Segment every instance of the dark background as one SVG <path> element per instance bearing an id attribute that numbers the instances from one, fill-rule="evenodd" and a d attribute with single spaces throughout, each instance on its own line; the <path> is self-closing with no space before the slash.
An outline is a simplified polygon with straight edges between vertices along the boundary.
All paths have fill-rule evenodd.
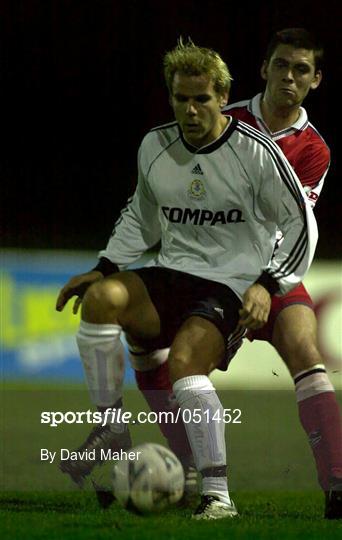
<path id="1" fill-rule="evenodd" d="M 1 5 L 1 83 L 0 94 L 2 131 L 4 136 L 1 161 L 2 204 L 1 219 L 1 243 L 2 247 L 96 249 L 104 247 L 119 211 L 134 188 L 137 147 L 145 132 L 154 126 L 173 119 L 162 74 L 162 55 L 175 45 L 179 35 L 191 36 L 195 43 L 217 49 L 229 65 L 234 79 L 230 101 L 249 98 L 262 89 L 259 71 L 266 45 L 273 31 L 292 26 L 304 26 L 317 34 L 325 46 L 326 56 L 323 81 L 320 88 L 309 96 L 305 103 L 311 120 L 332 149 L 332 165 L 316 210 L 321 232 L 317 256 L 330 258 L 338 256 L 338 231 L 340 221 L 338 191 L 336 106 L 339 87 L 338 27 L 340 19 L 338 2 L 281 1 L 277 2 L 200 1 L 126 0 L 2 0 Z"/>

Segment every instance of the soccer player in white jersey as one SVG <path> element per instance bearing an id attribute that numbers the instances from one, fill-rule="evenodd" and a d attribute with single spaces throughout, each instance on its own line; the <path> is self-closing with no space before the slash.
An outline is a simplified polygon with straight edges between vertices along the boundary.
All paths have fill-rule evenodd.
<path id="1" fill-rule="evenodd" d="M 312 211 L 299 181 L 276 144 L 256 130 L 222 114 L 221 109 L 227 102 L 231 78 L 227 66 L 215 51 L 180 42 L 175 49 L 166 54 L 164 61 L 165 76 L 176 121 L 152 130 L 143 139 L 138 156 L 138 185 L 134 195 L 122 213 L 105 250 L 100 253 L 100 261 L 93 271 L 71 279 L 61 292 L 57 301 L 57 309 L 61 310 L 72 296 L 82 296 L 82 318 L 77 340 L 92 398 L 101 410 L 114 406 L 118 398 L 115 382 L 122 359 L 121 332 L 125 331 L 131 344 L 145 348 L 170 347 L 168 362 L 174 394 L 181 409 L 189 411 L 189 421 L 185 426 L 197 469 L 202 475 L 202 501 L 193 516 L 198 519 L 213 519 L 236 516 L 237 512 L 228 492 L 223 414 L 222 406 L 208 376 L 212 370 L 226 364 L 226 348 L 234 339 L 238 324 L 254 330 L 266 323 L 271 305 L 271 294 L 288 292 L 300 282 L 311 263 L 317 239 L 317 230 Z M 126 271 L 128 266 L 159 240 L 161 247 L 153 265 L 138 270 Z M 282 243 L 274 254 L 274 245 L 278 228 L 283 234 Z M 104 429 L 96 434 L 101 443 L 106 437 Z M 204 411 L 200 419 L 191 416 L 198 409 Z M 197 171 L 202 177 L 193 178 Z"/>

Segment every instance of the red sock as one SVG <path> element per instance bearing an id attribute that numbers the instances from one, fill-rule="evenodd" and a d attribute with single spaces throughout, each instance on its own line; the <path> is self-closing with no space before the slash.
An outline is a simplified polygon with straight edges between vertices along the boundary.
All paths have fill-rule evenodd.
<path id="1" fill-rule="evenodd" d="M 139 371 L 135 370 L 135 375 L 138 387 L 142 392 L 152 411 L 157 413 L 163 411 L 173 411 L 175 419 L 178 408 L 178 405 L 175 399 L 169 377 L 168 363 L 165 362 L 156 368 L 148 371 Z M 180 458 L 183 463 L 192 461 L 192 454 L 182 419 L 180 417 L 177 423 L 165 422 L 161 422 L 159 426 L 163 434 L 166 438 L 172 451 Z"/>
<path id="2" fill-rule="evenodd" d="M 334 391 L 322 391 L 323 387 L 328 390 L 330 383 L 324 371 L 317 372 L 317 370 L 307 370 L 308 376 L 302 375 L 295 377 L 300 420 L 308 436 L 312 451 L 315 459 L 319 482 L 323 490 L 328 491 L 331 478 L 342 478 L 342 432 L 341 415 Z"/>

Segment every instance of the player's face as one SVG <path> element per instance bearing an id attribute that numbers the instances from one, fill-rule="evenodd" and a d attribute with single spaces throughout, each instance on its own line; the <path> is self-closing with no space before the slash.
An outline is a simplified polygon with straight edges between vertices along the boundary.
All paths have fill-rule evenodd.
<path id="1" fill-rule="evenodd" d="M 296 48 L 290 45 L 281 44 L 277 47 L 268 63 L 264 62 L 261 71 L 261 75 L 267 82 L 265 92 L 265 98 L 269 101 L 276 107 L 282 108 L 287 107 L 291 108 L 300 106 L 310 89 L 316 89 L 320 83 L 322 76 L 321 71 L 315 71 L 314 51 L 301 48 Z"/>
<path id="2" fill-rule="evenodd" d="M 206 145 L 215 140 L 222 132 L 228 120 L 221 113 L 221 109 L 227 102 L 227 94 L 222 95 L 218 95 L 215 91 L 212 80 L 207 76 L 203 75 L 195 76 L 191 76 L 176 72 L 173 80 L 172 89 L 172 94 L 170 100 L 176 119 L 179 124 L 185 138 L 189 143 L 198 148 Z"/>

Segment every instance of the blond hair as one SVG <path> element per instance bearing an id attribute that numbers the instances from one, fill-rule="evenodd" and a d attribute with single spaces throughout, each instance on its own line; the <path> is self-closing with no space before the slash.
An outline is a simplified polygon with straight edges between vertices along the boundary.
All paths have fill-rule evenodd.
<path id="1" fill-rule="evenodd" d="M 227 66 L 218 53 L 211 49 L 196 46 L 189 37 L 185 44 L 180 36 L 176 47 L 164 55 L 164 73 L 166 84 L 171 95 L 172 93 L 172 84 L 175 73 L 179 72 L 189 76 L 206 75 L 213 81 L 215 91 L 219 95 L 229 91 L 232 79 L 231 75 Z"/>

